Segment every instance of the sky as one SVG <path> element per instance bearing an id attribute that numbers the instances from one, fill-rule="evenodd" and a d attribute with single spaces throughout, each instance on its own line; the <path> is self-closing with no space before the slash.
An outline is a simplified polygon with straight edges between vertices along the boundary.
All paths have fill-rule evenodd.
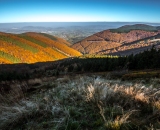
<path id="1" fill-rule="evenodd" d="M 26 22 L 145 22 L 160 23 L 160 0 L 0 0 L 0 23 Z"/>

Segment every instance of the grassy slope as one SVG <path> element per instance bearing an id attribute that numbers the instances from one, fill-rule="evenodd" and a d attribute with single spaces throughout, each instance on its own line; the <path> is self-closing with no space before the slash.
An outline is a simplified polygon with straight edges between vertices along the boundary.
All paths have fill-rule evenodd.
<path id="1" fill-rule="evenodd" d="M 0 82 L 0 129 L 9 130 L 29 129 L 66 130 L 86 130 L 84 129 L 93 130 L 141 130 L 160 129 L 160 96 L 159 92 L 160 74 L 158 70 L 146 70 L 130 72 L 114 71 L 113 72 L 91 73 L 86 74 L 86 72 L 82 75 L 71 74 L 74 76 L 69 76 L 67 72 L 63 68 L 69 67 L 68 65 L 74 65 L 73 71 L 76 72 L 76 64 L 70 60 L 75 60 L 70 58 L 69 60 L 64 59 L 55 63 L 39 63 L 31 65 L 1 65 L 2 71 L 0 78 L 6 76 L 8 70 L 10 73 L 12 66 L 19 70 L 21 73 L 17 73 L 17 78 L 13 79 L 4 80 Z M 92 64 L 95 62 L 88 63 L 90 67 L 85 71 L 87 71 L 94 66 L 97 67 L 101 66 L 96 59 L 96 65 Z M 58 77 L 53 76 L 57 67 L 61 72 Z M 25 73 L 30 71 L 30 78 L 26 78 L 22 79 Z M 14 70 L 14 74 L 9 73 L 11 77 L 16 75 Z M 135 80 L 126 81 L 129 79 L 133 79 Z M 81 59 L 88 57 L 89 56 L 85 56 Z M 22 70 L 26 67 L 26 71 Z M 75 61 L 80 61 L 80 58 Z M 69 64 L 65 64 L 66 61 Z M 106 66 L 103 61 L 104 66 Z M 93 72 L 95 71 L 89 70 Z"/>
<path id="2" fill-rule="evenodd" d="M 32 63 L 39 62 L 52 61 L 69 57 L 70 56 L 77 56 L 81 55 L 80 53 L 72 49 L 66 45 L 67 43 L 67 42 L 59 38 L 55 38 L 49 35 L 33 33 L 21 34 L 16 35 L 12 34 L 2 33 L 1 31 L 0 36 L 0 51 L 12 56 L 10 59 L 3 55 L 1 55 L 1 59 L 3 59 L 4 60 L 0 60 L 1 63 Z M 19 59 L 18 60 L 14 62 L 15 59 Z M 54 46 L 54 48 L 51 47 Z"/>
<path id="3" fill-rule="evenodd" d="M 102 77 L 98 75 L 92 75 L 90 76 L 81 76 L 54 78 L 49 80 L 45 82 L 41 79 L 32 79 L 26 82 L 17 82 L 13 84 L 14 88 L 9 95 L 4 95 L 0 96 L 1 103 L 0 104 L 0 128 L 5 130 L 9 130 L 14 129 L 14 130 L 23 129 L 30 129 L 67 130 L 82 130 L 86 129 L 91 130 L 139 130 L 160 129 L 159 117 L 160 118 L 160 100 L 156 100 L 160 97 L 158 89 L 151 85 L 153 83 L 145 84 L 140 81 L 133 82 L 129 82 L 118 80 L 109 80 L 105 75 Z M 29 88 L 37 84 L 37 90 L 29 94 L 25 94 L 21 88 L 17 87 L 18 83 L 22 87 Z M 153 82 L 160 82 L 158 79 L 153 79 L 152 83 Z"/>

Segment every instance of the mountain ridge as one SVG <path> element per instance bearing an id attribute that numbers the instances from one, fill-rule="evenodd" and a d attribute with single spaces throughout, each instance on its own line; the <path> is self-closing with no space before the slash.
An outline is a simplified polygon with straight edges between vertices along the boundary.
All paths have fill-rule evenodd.
<path id="1" fill-rule="evenodd" d="M 112 50 L 122 46 L 122 45 L 126 45 L 126 44 L 135 42 L 134 47 L 135 45 L 135 48 L 139 46 L 140 47 L 144 47 L 153 45 L 156 42 L 152 43 L 151 44 L 151 39 L 148 39 L 148 41 L 145 40 L 140 43 L 139 39 L 140 40 L 142 40 L 146 38 L 155 38 L 160 32 L 159 30 L 154 31 L 148 30 L 149 31 L 139 29 L 146 27 L 151 27 L 148 25 L 143 25 L 139 24 L 137 25 L 128 25 L 120 27 L 124 31 L 126 27 L 126 30 L 130 29 L 129 32 L 112 32 L 112 30 L 105 30 L 94 34 L 84 39 L 83 40 L 72 45 L 72 49 L 73 48 L 79 51 L 84 54 L 112 54 L 117 53 L 118 50 L 112 51 L 106 51 L 105 53 L 105 50 Z M 133 49 L 133 46 L 130 46 L 129 49 L 127 49 L 125 50 Z M 132 28 L 136 28 L 134 27 L 138 28 L 136 30 L 132 30 Z M 139 41 L 139 42 L 136 43 L 136 41 Z M 127 46 L 128 48 L 128 45 Z"/>
<path id="2" fill-rule="evenodd" d="M 137 24 L 133 25 L 125 25 L 116 29 L 110 29 L 111 32 L 123 33 L 124 31 L 126 33 L 132 30 L 137 30 L 150 31 L 157 32 L 159 30 L 160 26 L 153 26 L 145 24 Z"/>

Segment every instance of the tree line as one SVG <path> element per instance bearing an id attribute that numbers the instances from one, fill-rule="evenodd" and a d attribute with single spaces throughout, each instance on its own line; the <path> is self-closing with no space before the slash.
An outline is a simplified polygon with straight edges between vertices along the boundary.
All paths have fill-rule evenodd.
<path id="1" fill-rule="evenodd" d="M 126 69 L 133 70 L 152 69 L 156 69 L 160 68 L 160 49 L 157 50 L 153 45 L 152 49 L 144 51 L 144 52 L 137 54 L 136 55 L 132 54 L 128 56 L 120 57 L 122 56 L 117 57 L 113 57 L 97 58 L 91 57 L 93 58 L 73 58 L 72 60 L 68 60 L 61 63 L 58 68 L 59 71 L 65 71 L 66 67 L 69 73 L 70 72 L 95 72 L 108 71 L 121 70 Z"/>
<path id="2" fill-rule="evenodd" d="M 67 58 L 62 60 L 50 62 L 46 62 L 33 64 L 26 64 L 0 65 L 0 81 L 5 80 L 13 80 L 17 79 L 19 80 L 42 77 L 47 76 L 55 76 L 72 73 L 76 73 L 95 72 L 114 71 L 125 70 L 133 70 L 154 69 L 160 69 L 160 49 L 156 49 L 155 47 L 152 47 L 152 49 L 144 51 L 144 52 L 134 55 L 133 54 L 128 56 L 120 57 L 122 56 L 116 57 L 107 56 L 105 57 L 99 57 L 99 58 L 92 56 L 94 57 L 87 58 L 83 57 L 83 58 L 78 57 L 72 58 Z M 5 70 L 5 67 L 2 66 L 7 66 Z"/>

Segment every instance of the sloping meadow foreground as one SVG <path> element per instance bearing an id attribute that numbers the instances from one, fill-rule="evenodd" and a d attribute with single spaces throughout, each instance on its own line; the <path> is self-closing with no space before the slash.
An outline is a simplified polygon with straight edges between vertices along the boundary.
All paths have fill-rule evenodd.
<path id="1" fill-rule="evenodd" d="M 100 76 L 96 75 L 88 76 L 82 76 L 78 75 L 74 77 L 72 76 L 65 76 L 61 78 L 55 78 L 51 79 L 47 82 L 41 79 L 35 79 L 31 81 L 17 82 L 12 83 L 14 89 L 7 94 L 1 92 L 0 97 L 0 130 L 23 130 L 21 129 L 29 130 L 35 130 L 37 129 L 42 130 L 46 129 L 47 130 L 141 130 L 145 130 L 160 129 L 160 88 L 159 90 L 160 79 L 152 79 L 148 82 L 140 80 L 131 81 L 111 80 L 108 79 L 108 76 Z M 29 83 L 32 84 L 37 85 L 37 89 L 29 93 L 24 93 L 24 88 L 30 88 Z"/>

